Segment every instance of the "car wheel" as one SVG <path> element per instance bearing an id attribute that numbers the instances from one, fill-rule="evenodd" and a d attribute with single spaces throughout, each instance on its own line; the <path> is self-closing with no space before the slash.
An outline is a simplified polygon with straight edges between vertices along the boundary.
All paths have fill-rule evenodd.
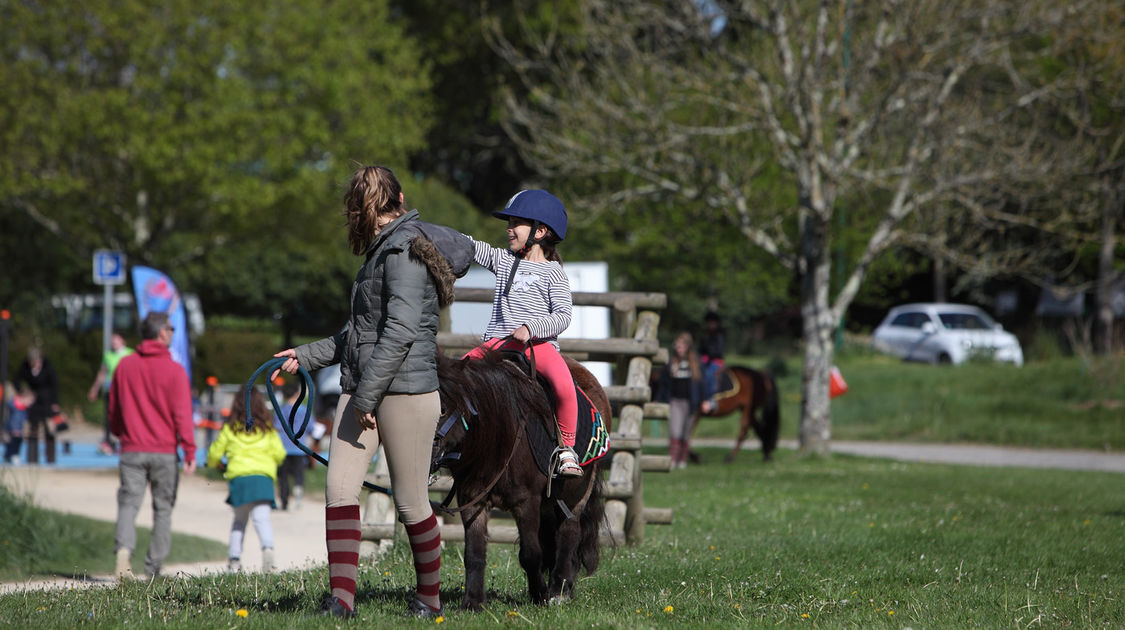
<path id="1" fill-rule="evenodd" d="M 948 354 L 943 352 L 944 353 L 939 354 L 937 362 L 942 365 L 948 365 L 952 363 L 952 359 Z"/>

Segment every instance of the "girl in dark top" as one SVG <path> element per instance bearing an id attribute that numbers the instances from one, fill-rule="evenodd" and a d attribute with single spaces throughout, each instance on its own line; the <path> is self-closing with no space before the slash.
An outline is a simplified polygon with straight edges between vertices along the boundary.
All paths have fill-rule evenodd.
<path id="1" fill-rule="evenodd" d="M 658 387 L 659 399 L 669 404 L 668 426 L 670 439 L 669 452 L 674 468 L 685 468 L 689 453 L 689 442 L 693 427 L 693 420 L 703 395 L 702 373 L 699 359 L 692 347 L 692 336 L 687 332 L 680 332 L 675 339 L 673 351 L 661 373 Z"/>

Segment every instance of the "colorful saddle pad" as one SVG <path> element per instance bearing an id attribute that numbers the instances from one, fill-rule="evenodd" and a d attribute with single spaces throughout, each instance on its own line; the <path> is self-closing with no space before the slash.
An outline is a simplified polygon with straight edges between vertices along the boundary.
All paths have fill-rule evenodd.
<path id="1" fill-rule="evenodd" d="M 585 467 L 604 456 L 608 453 L 610 446 L 609 434 L 602 416 L 586 393 L 575 384 L 578 407 L 575 443 L 574 447 L 581 466 Z M 551 455 L 558 446 L 557 429 L 552 416 L 550 425 L 543 422 L 529 422 L 527 426 L 527 437 L 537 464 L 543 474 L 548 475 Z M 527 371 L 529 362 L 522 353 L 504 351 L 505 358 L 514 361 Z M 556 408 L 553 392 L 549 384 L 540 376 L 539 382 L 551 402 L 552 408 Z"/>

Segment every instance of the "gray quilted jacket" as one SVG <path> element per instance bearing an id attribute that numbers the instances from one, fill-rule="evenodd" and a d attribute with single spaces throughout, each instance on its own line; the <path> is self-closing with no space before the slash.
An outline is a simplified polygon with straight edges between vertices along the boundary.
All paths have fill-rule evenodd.
<path id="1" fill-rule="evenodd" d="M 351 291 L 351 313 L 347 324 L 338 334 L 296 348 L 297 361 L 309 371 L 340 362 L 342 391 L 352 395 L 356 409 L 364 412 L 375 411 L 386 394 L 420 394 L 437 390 L 436 339 L 440 307 L 452 301 L 455 275 L 463 274 L 462 261 L 473 256 L 471 250 L 439 251 L 436 242 L 447 248 L 450 243 L 460 248 L 467 239 L 439 238 L 450 229 L 421 222 L 416 210 L 405 214 L 383 228 L 366 253 L 366 260 L 357 275 Z"/>

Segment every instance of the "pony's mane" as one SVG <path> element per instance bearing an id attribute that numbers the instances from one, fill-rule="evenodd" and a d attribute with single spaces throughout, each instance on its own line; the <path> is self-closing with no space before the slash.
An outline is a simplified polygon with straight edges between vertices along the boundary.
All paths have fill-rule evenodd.
<path id="1" fill-rule="evenodd" d="M 471 425 L 469 432 L 451 431 L 447 439 L 457 444 L 463 453 L 472 453 L 467 465 L 482 470 L 502 464 L 512 448 L 514 438 L 522 423 L 553 421 L 553 411 L 541 387 L 517 366 L 498 352 L 490 351 L 480 360 L 461 359 L 456 361 L 438 352 L 438 368 L 443 418 L 457 413 Z"/>

